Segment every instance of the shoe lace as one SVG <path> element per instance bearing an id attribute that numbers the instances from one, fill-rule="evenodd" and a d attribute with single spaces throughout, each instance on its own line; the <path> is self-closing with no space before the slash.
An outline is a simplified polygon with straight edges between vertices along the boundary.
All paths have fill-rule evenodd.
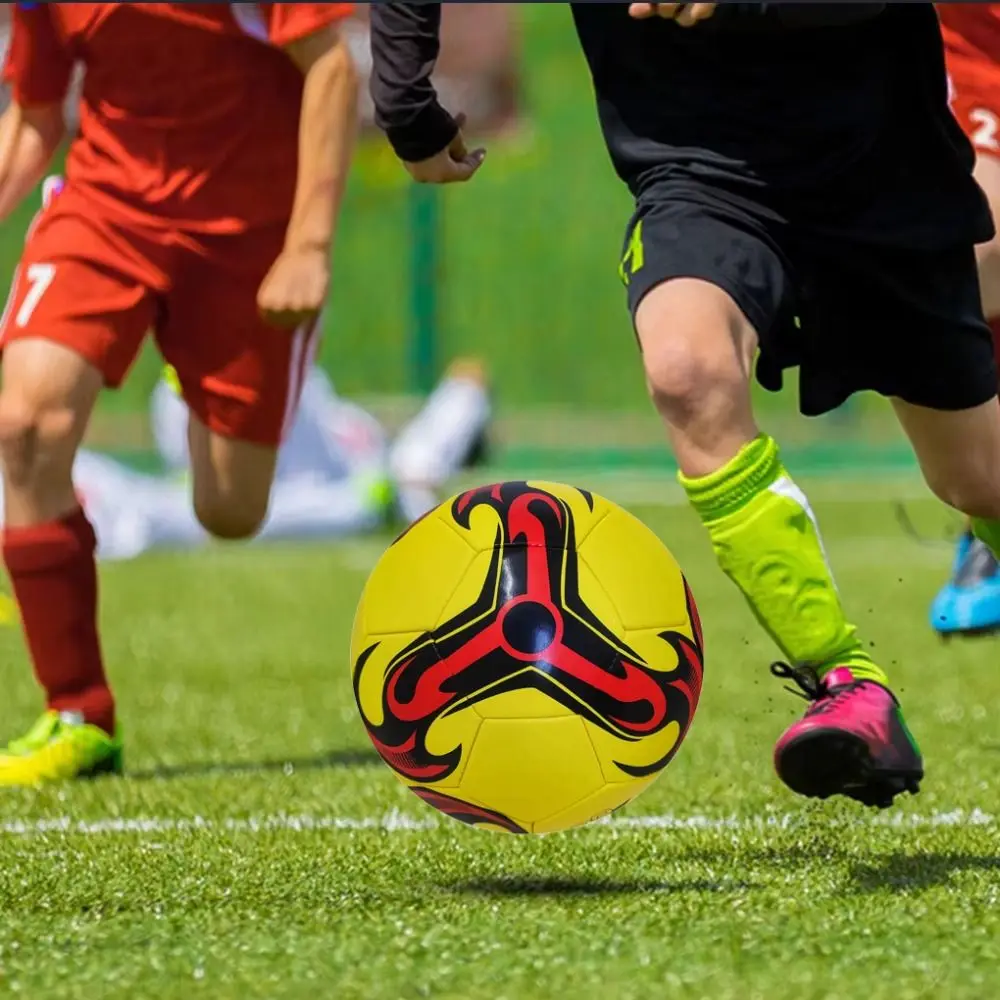
<path id="1" fill-rule="evenodd" d="M 786 685 L 785 690 L 808 701 L 815 702 L 826 696 L 826 690 L 816 668 L 810 665 L 801 665 L 796 667 L 781 661 L 770 664 L 770 673 L 778 679 L 793 681 L 797 687 Z"/>
<path id="2" fill-rule="evenodd" d="M 855 680 L 843 686 L 839 686 L 832 691 L 827 687 L 814 666 L 810 665 L 793 666 L 780 661 L 772 664 L 770 668 L 772 675 L 780 679 L 792 680 L 798 687 L 786 686 L 786 690 L 816 705 L 811 711 L 825 712 L 851 698 L 864 684 L 864 680 Z"/>

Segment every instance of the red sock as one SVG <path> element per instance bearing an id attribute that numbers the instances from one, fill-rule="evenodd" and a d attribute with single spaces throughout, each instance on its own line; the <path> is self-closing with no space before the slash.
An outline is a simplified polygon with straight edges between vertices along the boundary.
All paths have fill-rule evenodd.
<path id="1" fill-rule="evenodd" d="M 113 734 L 114 726 L 114 701 L 105 676 L 97 626 L 97 577 L 95 555 L 96 543 L 95 532 L 81 509 L 61 520 L 32 527 L 6 529 L 3 538 L 3 555 L 19 607 L 23 628 L 37 678 L 46 693 L 49 709 L 81 713 L 85 721 Z"/>

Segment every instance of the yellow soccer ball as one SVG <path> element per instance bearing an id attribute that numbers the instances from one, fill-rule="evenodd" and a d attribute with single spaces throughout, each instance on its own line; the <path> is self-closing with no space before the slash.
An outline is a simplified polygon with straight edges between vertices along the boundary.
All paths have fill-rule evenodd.
<path id="1" fill-rule="evenodd" d="M 362 720 L 378 753 L 403 782 L 424 801 L 463 823 L 514 833 L 547 833 L 583 825 L 624 805 L 646 788 L 677 753 L 696 711 L 702 683 L 702 636 L 694 600 L 674 557 L 644 524 L 608 500 L 573 487 L 541 482 L 510 482 L 473 490 L 443 504 L 404 532 L 386 551 L 367 582 L 356 615 L 351 642 L 354 690 Z"/>

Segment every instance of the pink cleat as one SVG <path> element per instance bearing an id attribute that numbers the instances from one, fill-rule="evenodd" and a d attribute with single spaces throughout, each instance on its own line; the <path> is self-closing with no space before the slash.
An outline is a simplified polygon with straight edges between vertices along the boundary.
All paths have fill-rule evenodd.
<path id="1" fill-rule="evenodd" d="M 836 668 L 821 680 L 814 669 L 807 667 L 794 668 L 778 662 L 770 668 L 776 677 L 793 680 L 811 703 L 804 717 L 787 730 L 775 747 L 774 760 L 778 775 L 791 790 L 804 796 L 825 799 L 840 793 L 869 806 L 890 807 L 896 795 L 906 791 L 916 794 L 924 774 L 922 756 L 905 723 L 898 701 L 889 689 L 871 680 L 856 680 L 848 668 Z"/>

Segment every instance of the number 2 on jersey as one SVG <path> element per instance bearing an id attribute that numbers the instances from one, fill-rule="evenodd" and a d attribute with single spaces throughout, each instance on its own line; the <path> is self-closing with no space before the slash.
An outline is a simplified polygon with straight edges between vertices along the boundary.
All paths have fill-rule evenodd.
<path id="1" fill-rule="evenodd" d="M 970 113 L 970 118 L 974 125 L 975 129 L 972 137 L 974 146 L 978 149 L 984 149 L 994 151 L 1000 151 L 1000 142 L 997 135 L 1000 124 L 996 114 L 984 108 L 975 108 Z"/>

